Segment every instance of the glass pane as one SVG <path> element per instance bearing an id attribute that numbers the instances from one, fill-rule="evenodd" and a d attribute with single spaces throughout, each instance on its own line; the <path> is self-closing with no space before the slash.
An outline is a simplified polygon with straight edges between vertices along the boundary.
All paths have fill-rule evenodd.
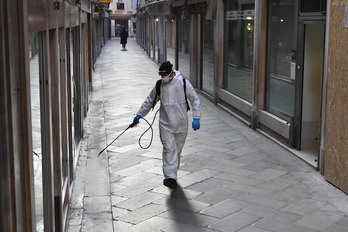
<path id="1" fill-rule="evenodd" d="M 73 160 L 75 151 L 75 147 L 74 124 L 74 105 L 73 96 L 74 92 L 73 73 L 74 68 L 73 67 L 73 48 L 72 29 L 68 28 L 67 30 L 66 28 L 66 53 L 67 61 L 66 59 L 67 71 L 66 81 L 67 83 L 67 93 L 66 91 L 67 97 L 67 122 L 68 132 L 67 130 L 68 154 L 67 154 L 69 161 L 68 159 L 69 167 L 69 174 L 71 177 L 74 176 L 73 167 Z M 69 179 L 72 181 L 73 179 L 74 178 Z"/>
<path id="2" fill-rule="evenodd" d="M 125 8 L 125 7 L 124 3 L 121 3 L 120 2 L 116 3 L 117 5 L 117 10 L 124 10 Z"/>
<path id="3" fill-rule="evenodd" d="M 203 63 L 202 84 L 203 90 L 212 95 L 213 95 L 214 85 L 214 34 L 213 21 L 206 21 L 204 15 L 203 18 Z"/>
<path id="4" fill-rule="evenodd" d="M 266 99 L 266 109 L 278 116 L 287 119 L 294 114 L 295 88 L 295 66 L 296 58 L 297 36 L 297 23 L 298 1 L 291 0 L 291 1 L 272 0 L 270 4 L 269 30 L 268 45 L 269 49 L 268 58 L 268 65 Z"/>
<path id="5" fill-rule="evenodd" d="M 301 12 L 320 12 L 320 2 L 323 0 L 302 0 L 301 3 Z"/>
<path id="6" fill-rule="evenodd" d="M 148 34 L 148 26 L 147 28 L 148 23 L 148 19 L 146 17 L 144 20 L 144 25 L 143 23 L 144 28 L 143 29 L 143 44 L 144 48 L 146 48 L 147 50 L 148 38 L 149 40 L 148 36 L 149 32 Z"/>
<path id="7" fill-rule="evenodd" d="M 327 4 L 327 0 L 321 0 L 321 9 L 319 10 L 326 12 Z"/>
<path id="8" fill-rule="evenodd" d="M 73 29 L 70 29 L 71 33 L 70 34 L 70 47 L 69 45 L 70 51 L 69 50 L 70 58 L 70 72 L 71 84 L 70 88 L 71 94 L 71 113 L 70 111 L 71 117 L 72 139 L 72 150 L 75 151 L 75 149 L 76 143 L 75 145 L 76 136 L 75 125 L 76 127 L 75 121 L 75 117 L 76 107 L 75 103 L 76 93 L 76 80 L 74 66 L 75 62 L 74 57 L 74 37 L 76 36 L 75 29 L 71 28 Z M 75 156 L 75 152 L 72 153 L 73 157 Z"/>
<path id="9" fill-rule="evenodd" d="M 68 156 L 68 150 L 67 135 L 68 129 L 66 109 L 67 109 L 66 98 L 67 100 L 66 86 L 66 82 L 64 78 L 64 63 L 61 63 L 65 56 L 64 45 L 64 29 L 60 29 L 59 32 L 58 46 L 60 65 L 59 71 L 60 79 L 60 103 L 61 103 L 60 107 L 61 111 L 60 123 L 61 129 L 60 127 L 61 135 L 61 144 L 62 152 L 61 150 L 62 156 L 62 184 L 64 183 L 64 179 L 68 176 L 68 168 L 67 164 Z"/>
<path id="10" fill-rule="evenodd" d="M 122 29 L 121 24 L 117 21 L 119 20 L 115 20 L 115 37 L 120 37 L 121 29 Z"/>
<path id="11" fill-rule="evenodd" d="M 38 33 L 31 33 L 29 36 L 29 54 L 30 58 L 29 60 L 30 82 L 31 109 L 32 125 L 33 160 L 34 180 L 35 202 L 36 224 L 36 231 L 44 231 L 43 206 L 43 193 L 42 188 L 43 184 L 42 179 L 42 162 L 41 129 L 40 86 L 39 73 L 40 75 L 39 60 L 39 42 Z"/>
<path id="12" fill-rule="evenodd" d="M 140 30 L 141 33 L 139 34 L 139 31 L 138 33 L 138 35 L 140 35 L 140 39 L 143 49 L 144 48 L 146 47 L 147 35 L 147 23 L 146 19 L 142 18 L 140 22 L 141 26 L 138 29 L 138 31 Z"/>
<path id="13" fill-rule="evenodd" d="M 158 55 L 158 40 L 157 35 L 158 37 L 158 23 L 157 18 L 154 18 L 154 24 L 153 33 L 153 37 L 154 43 L 153 41 L 154 46 L 153 49 L 154 47 L 154 53 L 153 58 L 156 62 L 157 61 Z"/>
<path id="14" fill-rule="evenodd" d="M 149 37 L 150 41 L 150 57 L 154 58 L 153 57 L 155 43 L 154 34 L 154 26 L 153 19 L 150 18 L 149 21 L 149 28 L 150 36 L 149 34 L 150 39 Z"/>
<path id="15" fill-rule="evenodd" d="M 4 64 L 3 57 L 4 59 L 3 37 L 3 30 L 2 23 L 0 23 L 1 26 L 0 31 L 0 74 L 1 76 L 4 75 Z M 1 20 L 3 16 L 2 13 L 2 9 L 0 8 L 0 18 Z M 2 7 L 1 3 L 0 2 L 0 6 L 1 8 Z"/>
<path id="16" fill-rule="evenodd" d="M 171 62 L 174 66 L 175 68 L 175 21 L 173 20 L 168 19 L 166 22 L 166 48 L 167 56 L 166 60 Z"/>
<path id="17" fill-rule="evenodd" d="M 225 71 L 224 88 L 234 94 L 250 102 L 252 98 L 253 82 L 253 64 L 254 46 L 253 48 L 254 40 L 254 17 L 255 1 L 246 2 L 241 0 L 235 0 L 233 1 L 226 1 L 225 24 L 225 29 L 226 53 L 225 55 L 227 62 Z"/>
<path id="18" fill-rule="evenodd" d="M 179 42 L 178 46 L 179 58 L 178 56 L 179 62 L 179 69 L 183 77 L 189 78 L 190 76 L 190 21 L 188 20 L 181 20 L 180 16 L 178 18 L 179 23 L 178 21 L 179 26 L 178 30 L 179 36 Z"/>

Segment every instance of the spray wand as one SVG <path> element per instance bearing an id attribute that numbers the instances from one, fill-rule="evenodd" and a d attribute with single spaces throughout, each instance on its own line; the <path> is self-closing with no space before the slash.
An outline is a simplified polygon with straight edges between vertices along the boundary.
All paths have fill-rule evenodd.
<path id="1" fill-rule="evenodd" d="M 159 112 L 159 109 L 158 109 L 155 114 L 153 120 L 151 124 L 144 118 L 139 118 L 145 121 L 149 126 L 149 128 L 145 130 L 145 131 L 139 138 L 139 146 L 143 149 L 147 149 L 151 146 L 153 139 L 153 130 L 152 126 L 154 122 L 158 112 Z M 141 144 L 141 140 L 142 136 L 150 129 L 151 129 L 151 139 L 149 145 L 147 147 L 143 147 Z M 135 122 L 133 122 L 119 135 L 111 142 L 102 150 L 99 152 L 98 157 L 99 157 L 101 153 L 102 153 L 113 143 L 123 134 L 129 129 L 132 128 L 137 125 Z"/>

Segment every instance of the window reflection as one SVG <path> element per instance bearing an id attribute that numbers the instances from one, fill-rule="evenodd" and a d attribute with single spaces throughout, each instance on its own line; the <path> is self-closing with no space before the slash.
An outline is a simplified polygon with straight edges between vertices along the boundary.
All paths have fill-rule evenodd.
<path id="1" fill-rule="evenodd" d="M 68 131 L 67 116 L 67 97 L 65 73 L 65 69 L 64 62 L 61 62 L 64 60 L 65 54 L 64 39 L 65 41 L 64 34 L 65 36 L 64 30 L 62 27 L 60 30 L 59 28 L 58 43 L 59 58 L 60 62 L 59 63 L 60 65 L 58 70 L 59 72 L 60 80 L 59 78 L 60 84 L 60 116 L 61 114 L 60 121 L 60 135 L 61 135 L 60 139 L 62 159 L 62 187 L 64 184 L 64 180 L 65 182 L 68 177 L 68 168 L 67 164 L 68 156 L 68 139 L 67 135 Z"/>
<path id="2" fill-rule="evenodd" d="M 175 67 L 175 28 L 175 21 L 170 19 L 167 19 L 166 22 L 166 46 L 167 58 L 166 60 L 170 61 L 174 66 Z"/>
<path id="3" fill-rule="evenodd" d="M 40 76 L 39 53 L 39 33 L 31 33 L 29 37 L 29 55 L 30 85 L 31 107 L 32 129 L 33 159 L 34 183 L 35 203 L 36 225 L 36 230 L 40 232 L 44 230 L 43 217 L 43 193 L 42 188 L 43 184 L 42 179 L 42 160 L 41 131 L 41 119 L 40 90 Z"/>
<path id="4" fill-rule="evenodd" d="M 179 41 L 178 45 L 179 61 L 179 69 L 181 73 L 184 77 L 189 78 L 190 76 L 190 20 L 182 20 L 181 17 L 178 17 L 178 27 Z"/>
<path id="5" fill-rule="evenodd" d="M 70 44 L 69 48 L 70 62 L 70 78 L 71 104 L 71 113 L 70 111 L 71 117 L 71 124 L 72 134 L 71 132 L 72 138 L 72 157 L 76 156 L 75 155 L 75 151 L 76 129 L 75 127 L 76 123 L 75 124 L 76 119 L 75 115 L 76 107 L 75 103 L 76 95 L 76 73 L 75 71 L 76 67 L 74 67 L 75 62 L 74 57 L 74 42 L 76 34 L 76 30 L 72 27 L 70 30 L 70 36 L 69 40 Z"/>
<path id="6" fill-rule="evenodd" d="M 213 95 L 214 83 L 214 32 L 213 21 L 206 21 L 203 15 L 203 62 L 202 67 L 203 71 L 202 76 L 203 81 L 202 82 L 202 89 L 211 95 Z"/>
<path id="7" fill-rule="evenodd" d="M 306 1 L 301 1 L 301 12 L 320 12 L 321 10 L 321 3 L 322 5 L 324 1 L 322 0 L 304 0 Z"/>
<path id="8" fill-rule="evenodd" d="M 155 24 L 154 25 L 154 51 L 155 49 L 154 57 L 153 57 L 155 61 L 158 61 L 159 57 L 158 59 L 158 20 L 160 19 L 156 18 L 154 20 Z"/>
<path id="9" fill-rule="evenodd" d="M 226 8 L 225 17 L 225 36 L 226 46 L 225 55 L 227 62 L 225 66 L 225 71 L 224 88 L 234 94 L 246 100 L 251 102 L 253 85 L 253 64 L 254 46 L 253 48 L 254 40 L 254 17 L 255 1 L 249 1 L 247 2 L 239 0 L 235 0 L 233 1 L 226 1 L 225 10 Z"/>
<path id="10" fill-rule="evenodd" d="M 280 0 L 272 0 L 270 4 L 269 15 L 269 28 L 268 45 L 269 49 L 268 54 L 268 65 L 266 97 L 266 107 L 269 111 L 282 118 L 287 119 L 292 116 L 294 111 L 295 89 L 295 73 L 297 28 L 297 19 L 298 5 L 297 1 L 293 0 L 286 1 Z"/>
<path id="11" fill-rule="evenodd" d="M 151 56 L 154 60 L 156 55 L 155 48 L 156 44 L 155 31 L 155 18 L 150 18 L 150 23 L 149 27 L 150 33 L 150 58 Z"/>

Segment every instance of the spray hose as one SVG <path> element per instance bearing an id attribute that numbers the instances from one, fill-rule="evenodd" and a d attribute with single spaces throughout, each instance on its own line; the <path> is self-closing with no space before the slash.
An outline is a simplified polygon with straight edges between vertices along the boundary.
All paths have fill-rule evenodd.
<path id="1" fill-rule="evenodd" d="M 158 109 L 155 114 L 153 120 L 151 124 L 144 118 L 143 117 L 139 118 L 143 120 L 149 125 L 149 128 L 148 128 L 143 132 L 139 138 L 139 141 L 138 141 L 140 148 L 144 149 L 148 149 L 151 145 L 153 140 L 153 129 L 152 127 L 155 120 L 158 112 L 159 112 L 159 109 Z M 113 143 L 124 133 L 129 129 L 132 128 L 137 125 L 135 122 L 133 122 L 119 135 L 111 142 L 102 150 L 99 152 L 98 157 L 99 157 L 101 153 L 102 153 Z M 144 134 L 146 134 L 151 128 L 151 137 L 150 142 L 148 146 L 144 147 L 141 144 L 141 140 Z"/>

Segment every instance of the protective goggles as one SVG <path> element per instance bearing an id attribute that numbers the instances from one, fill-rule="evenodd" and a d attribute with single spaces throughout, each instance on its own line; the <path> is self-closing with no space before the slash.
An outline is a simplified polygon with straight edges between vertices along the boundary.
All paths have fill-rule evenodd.
<path id="1" fill-rule="evenodd" d="M 160 71 L 157 73 L 161 76 L 163 76 L 170 75 L 172 71 L 168 73 L 167 71 Z"/>

